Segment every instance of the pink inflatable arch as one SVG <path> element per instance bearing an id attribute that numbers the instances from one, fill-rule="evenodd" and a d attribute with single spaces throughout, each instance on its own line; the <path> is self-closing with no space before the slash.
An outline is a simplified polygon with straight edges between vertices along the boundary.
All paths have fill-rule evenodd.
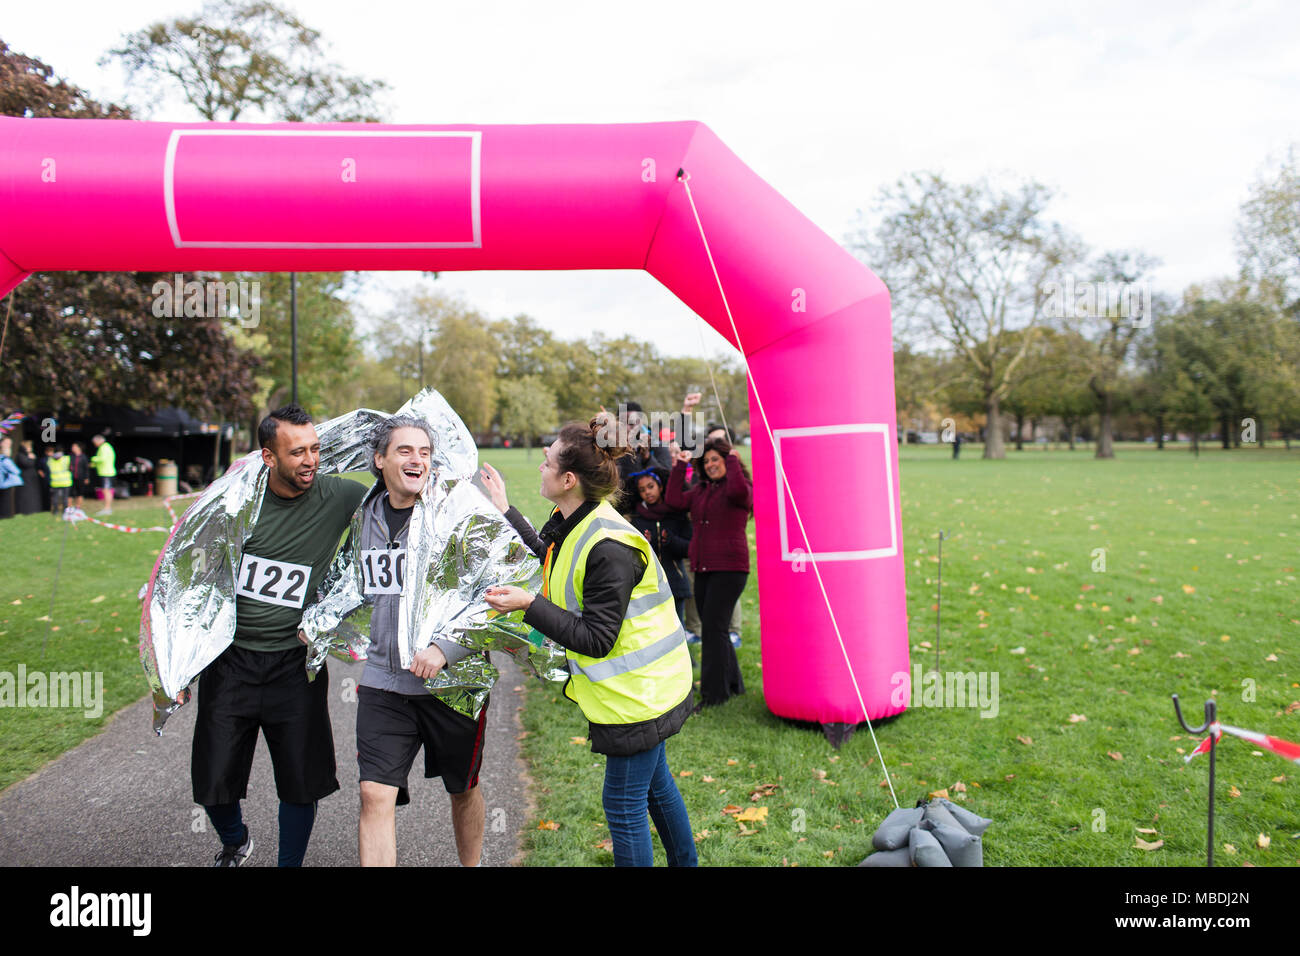
<path id="1" fill-rule="evenodd" d="M 766 703 L 776 715 L 829 724 L 853 724 L 903 711 L 910 687 L 908 654 L 889 297 L 880 281 L 741 162 L 706 126 L 695 122 L 616 125 L 454 126 L 175 124 L 121 121 L 0 118 L 0 296 L 34 271 L 646 269 L 743 352 L 749 364 L 763 675 Z"/>

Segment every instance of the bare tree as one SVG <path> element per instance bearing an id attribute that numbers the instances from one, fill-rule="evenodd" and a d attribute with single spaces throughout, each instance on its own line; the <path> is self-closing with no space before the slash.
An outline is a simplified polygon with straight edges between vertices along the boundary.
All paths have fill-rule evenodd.
<path id="1" fill-rule="evenodd" d="M 1036 341 L 1048 279 L 1082 256 L 1079 244 L 1058 224 L 1044 220 L 1044 210 L 1051 193 L 1042 185 L 1031 181 L 1005 192 L 985 180 L 967 184 L 951 184 L 935 173 L 916 173 L 881 191 L 877 205 L 878 220 L 873 237 L 864 226 L 849 244 L 890 288 L 896 320 L 934 345 L 935 339 L 950 347 L 978 385 L 988 422 L 984 458 L 1005 458 L 1005 448 L 1000 419 L 1001 404 L 1014 387 L 1018 368 Z"/>

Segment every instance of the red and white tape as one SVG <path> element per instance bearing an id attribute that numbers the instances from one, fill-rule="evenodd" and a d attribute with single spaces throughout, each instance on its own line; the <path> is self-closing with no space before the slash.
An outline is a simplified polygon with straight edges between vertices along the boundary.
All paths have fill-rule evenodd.
<path id="1" fill-rule="evenodd" d="M 172 520 L 172 524 L 168 526 L 136 527 L 121 525 L 104 521 L 87 515 L 82 509 L 70 507 L 65 510 L 63 519 L 75 523 L 81 521 L 88 521 L 99 526 L 131 534 L 149 532 L 169 533 L 180 519 L 171 505 L 174 500 L 196 497 L 202 492 L 194 492 L 183 494 L 172 495 L 163 499 L 163 504 Z"/>
<path id="2" fill-rule="evenodd" d="M 1300 745 L 1273 736 L 1222 724 L 1216 722 L 1210 726 L 1210 735 L 1198 744 L 1194 750 L 1184 758 L 1186 763 L 1198 754 L 1209 752 L 1213 742 L 1217 743 L 1225 733 L 1247 740 L 1266 750 L 1300 765 Z"/>

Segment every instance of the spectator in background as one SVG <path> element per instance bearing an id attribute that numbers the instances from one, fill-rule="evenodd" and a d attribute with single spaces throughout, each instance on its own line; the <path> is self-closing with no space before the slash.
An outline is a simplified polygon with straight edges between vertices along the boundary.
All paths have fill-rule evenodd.
<path id="1" fill-rule="evenodd" d="M 112 445 L 108 443 L 102 435 L 97 434 L 91 439 L 96 448 L 96 452 L 90 461 L 90 465 L 95 468 L 98 480 L 102 482 L 105 502 L 105 507 L 98 514 L 103 515 L 112 513 L 113 491 L 113 483 L 116 475 L 115 460 L 115 451 Z"/>
<path id="2" fill-rule="evenodd" d="M 739 648 L 742 644 L 741 636 L 743 621 L 741 603 L 737 601 L 732 612 L 728 625 L 728 634 L 733 647 Z M 734 445 L 734 434 L 723 425 L 710 424 L 705 441 L 722 440 L 730 445 Z"/>
<path id="3" fill-rule="evenodd" d="M 62 447 L 55 446 L 47 462 L 50 477 L 51 499 L 51 513 L 57 518 L 62 516 L 67 507 L 72 483 L 71 460 L 63 455 Z"/>
<path id="4" fill-rule="evenodd" d="M 746 528 L 752 508 L 752 482 L 742 462 L 725 439 L 717 438 L 705 443 L 694 481 L 688 486 L 684 480 L 691 453 L 683 451 L 675 465 L 665 493 L 669 507 L 689 510 L 693 529 L 689 553 L 694 575 L 694 595 L 702 627 L 701 682 L 701 706 L 721 705 L 731 696 L 745 691 L 734 648 L 728 637 L 727 625 L 746 584 L 749 570 L 749 547 Z"/>
<path id="5" fill-rule="evenodd" d="M 35 514 L 42 511 L 42 479 L 38 471 L 38 462 L 30 440 L 23 440 L 15 454 L 15 461 L 21 472 L 23 484 L 17 493 L 16 510 L 19 514 Z"/>
<path id="6" fill-rule="evenodd" d="M 20 469 L 12 457 L 12 440 L 5 436 L 0 442 L 0 518 L 10 518 L 15 515 L 17 491 L 24 484 Z"/>
<path id="7" fill-rule="evenodd" d="M 617 505 L 618 511 L 628 517 L 633 513 L 639 500 L 635 479 L 630 476 L 650 468 L 657 468 L 666 473 L 672 468 L 672 460 L 667 446 L 653 440 L 642 407 L 638 402 L 630 401 L 623 406 L 626 411 L 627 439 L 628 454 L 621 457 L 617 463 L 622 492 Z"/>
<path id="8" fill-rule="evenodd" d="M 70 447 L 70 461 L 73 481 L 72 490 L 73 505 L 78 509 L 82 509 L 84 505 L 84 497 L 88 490 L 90 482 L 89 467 L 89 461 L 81 444 L 74 441 Z"/>
<path id="9" fill-rule="evenodd" d="M 682 561 L 688 555 L 691 532 L 690 517 L 685 511 L 670 508 L 662 496 L 668 474 L 656 469 L 649 469 L 631 476 L 636 480 L 639 498 L 635 511 L 629 518 L 631 524 L 646 537 L 659 560 L 673 594 L 679 620 L 683 617 L 685 603 L 692 593 L 682 567 Z"/>

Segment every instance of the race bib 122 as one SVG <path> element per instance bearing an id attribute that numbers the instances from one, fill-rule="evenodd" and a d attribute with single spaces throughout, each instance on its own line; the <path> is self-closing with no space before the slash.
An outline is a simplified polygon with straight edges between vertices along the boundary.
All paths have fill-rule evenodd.
<path id="1" fill-rule="evenodd" d="M 311 571 L 309 566 L 271 560 L 250 554 L 244 554 L 236 586 L 236 594 L 264 603 L 299 608 L 303 607 Z"/>

